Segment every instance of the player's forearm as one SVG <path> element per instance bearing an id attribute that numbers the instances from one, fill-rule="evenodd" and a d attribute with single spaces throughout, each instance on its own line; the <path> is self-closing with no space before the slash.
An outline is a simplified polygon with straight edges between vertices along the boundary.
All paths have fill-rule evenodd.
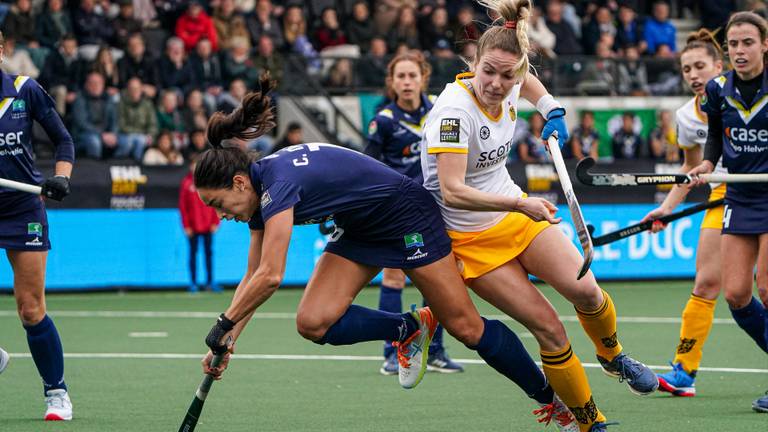
<path id="1" fill-rule="evenodd" d="M 55 165 L 55 175 L 61 175 L 70 178 L 72 173 L 73 168 L 73 164 L 71 162 L 63 161 L 57 161 Z"/>
<path id="2" fill-rule="evenodd" d="M 259 269 L 255 273 L 245 285 L 238 288 L 231 304 L 225 313 L 226 317 L 235 322 L 238 322 L 254 311 L 270 297 L 279 287 L 282 277 L 272 272 Z"/>
<path id="3" fill-rule="evenodd" d="M 519 198 L 500 195 L 484 192 L 466 185 L 462 183 L 443 188 L 442 193 L 444 202 L 447 206 L 459 209 L 477 211 L 510 211 L 515 208 Z"/>

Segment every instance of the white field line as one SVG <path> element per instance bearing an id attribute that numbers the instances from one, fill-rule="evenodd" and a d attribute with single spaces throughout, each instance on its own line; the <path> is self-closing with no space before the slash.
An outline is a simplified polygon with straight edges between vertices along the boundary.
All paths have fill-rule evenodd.
<path id="1" fill-rule="evenodd" d="M 135 338 L 163 338 L 168 337 L 168 333 L 166 332 L 130 332 L 129 334 L 128 332 L 128 337 Z"/>
<path id="2" fill-rule="evenodd" d="M 57 311 L 53 310 L 48 313 L 54 317 L 97 318 L 163 318 L 186 319 L 216 319 L 221 312 L 168 311 Z M 653 324 L 681 324 L 681 317 L 635 317 L 619 316 L 616 321 L 624 323 Z M 258 312 L 254 314 L 254 319 L 295 319 L 297 314 L 290 312 Z M 727 325 L 736 325 L 732 318 L 715 318 L 712 324 Z M 487 318 L 505 321 L 514 321 L 510 317 L 503 315 L 483 315 Z M 0 310 L 0 317 L 17 317 L 16 311 L 10 310 Z M 560 316 L 562 322 L 578 322 L 578 316 Z"/>
<path id="3" fill-rule="evenodd" d="M 320 355 L 263 354 L 234 354 L 233 358 L 240 360 L 269 360 L 292 361 L 374 361 L 378 362 L 382 360 L 381 356 Z M 65 358 L 72 359 L 141 359 L 158 360 L 191 359 L 198 360 L 202 359 L 202 354 L 160 353 L 64 353 Z M 768 369 L 713 367 L 700 367 L 699 371 L 730 373 L 745 373 L 768 374 Z M 453 359 L 463 364 L 484 364 L 484 360 L 478 359 Z M 30 353 L 10 353 L 11 357 L 22 358 L 31 358 Z M 670 370 L 671 366 L 659 365 L 648 365 L 651 369 L 660 370 Z M 600 364 L 590 363 L 582 363 L 585 368 L 600 368 Z M 538 366 L 542 364 L 537 361 Z"/>

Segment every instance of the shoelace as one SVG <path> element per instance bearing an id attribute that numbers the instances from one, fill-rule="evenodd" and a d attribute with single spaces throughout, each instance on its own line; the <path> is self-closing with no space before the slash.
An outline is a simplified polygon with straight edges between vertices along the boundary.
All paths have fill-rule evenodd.
<path id="1" fill-rule="evenodd" d="M 58 395 L 54 396 L 50 396 L 46 398 L 46 404 L 54 408 L 63 409 L 65 408 L 65 401 L 63 397 Z"/>
<path id="2" fill-rule="evenodd" d="M 624 355 L 618 363 L 619 378 L 619 382 L 623 382 L 624 380 L 633 381 L 633 379 L 639 372 L 642 368 L 641 363 L 625 355 Z"/>
<path id="3" fill-rule="evenodd" d="M 545 423 L 545 425 L 549 425 L 555 413 L 555 409 L 554 402 L 546 405 L 540 408 L 533 411 L 533 414 L 540 417 L 536 420 L 540 423 Z"/>
<path id="4" fill-rule="evenodd" d="M 400 367 L 405 368 L 409 368 L 410 366 L 409 346 L 412 341 L 421 334 L 421 330 L 418 330 L 415 332 L 403 342 L 393 342 L 392 344 L 397 350 L 397 357 Z"/>

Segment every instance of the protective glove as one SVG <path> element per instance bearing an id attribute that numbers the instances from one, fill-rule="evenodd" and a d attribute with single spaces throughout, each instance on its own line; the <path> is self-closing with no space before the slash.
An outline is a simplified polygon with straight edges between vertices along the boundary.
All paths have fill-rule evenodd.
<path id="1" fill-rule="evenodd" d="M 42 186 L 41 194 L 46 197 L 58 201 L 62 201 L 64 197 L 70 194 L 70 181 L 68 177 L 61 175 L 56 175 L 45 180 Z"/>
<path id="2" fill-rule="evenodd" d="M 556 108 L 551 110 L 547 116 L 547 120 L 541 132 L 541 138 L 546 142 L 553 133 L 557 134 L 558 141 L 561 149 L 565 145 L 569 138 L 569 134 L 565 118 L 566 112 L 564 108 Z"/>
<path id="3" fill-rule="evenodd" d="M 226 317 L 223 312 L 219 317 L 214 325 L 209 332 L 205 340 L 206 345 L 209 347 L 214 354 L 222 354 L 228 351 L 228 346 L 222 342 L 223 337 L 234 328 L 235 323 Z"/>

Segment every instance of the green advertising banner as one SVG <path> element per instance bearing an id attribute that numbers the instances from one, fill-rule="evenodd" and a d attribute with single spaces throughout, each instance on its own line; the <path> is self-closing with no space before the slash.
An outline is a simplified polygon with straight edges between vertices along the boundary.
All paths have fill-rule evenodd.
<path id="1" fill-rule="evenodd" d="M 644 140 L 647 145 L 649 135 L 656 124 L 656 110 L 652 109 L 628 110 L 594 110 L 595 126 L 598 132 L 600 138 L 599 145 L 599 156 L 612 156 L 612 136 L 622 127 L 622 117 L 625 112 L 632 112 L 635 116 L 635 122 L 634 129 Z M 579 119 L 582 113 L 579 112 Z M 577 124 L 571 126 L 574 127 L 579 125 Z"/>

